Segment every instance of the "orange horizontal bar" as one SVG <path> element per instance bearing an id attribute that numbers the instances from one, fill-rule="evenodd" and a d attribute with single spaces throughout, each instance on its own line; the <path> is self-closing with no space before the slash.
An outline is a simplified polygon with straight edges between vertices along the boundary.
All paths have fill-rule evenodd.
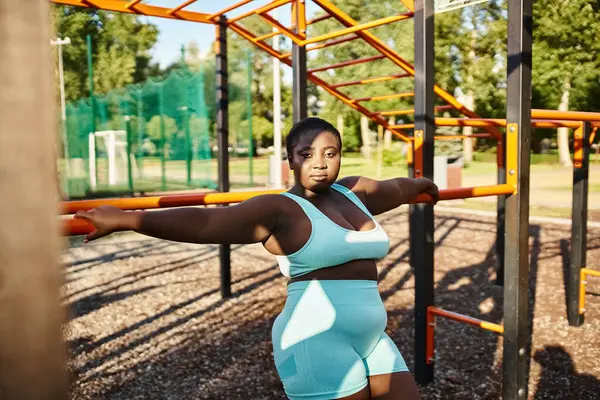
<path id="1" fill-rule="evenodd" d="M 180 195 L 157 196 L 130 198 L 117 198 L 93 200 L 87 200 L 63 202 L 60 205 L 62 214 L 73 214 L 80 210 L 88 210 L 103 205 L 109 205 L 117 207 L 123 210 L 134 210 L 163 208 L 187 206 L 212 205 L 237 203 L 259 195 L 281 193 L 283 190 L 266 190 L 264 191 L 247 191 L 239 192 L 188 194 Z"/>
<path id="2" fill-rule="evenodd" d="M 356 39 L 360 37 L 356 34 L 352 34 L 345 37 L 338 39 L 329 41 L 319 44 L 310 46 L 306 46 L 306 51 L 308 52 L 324 48 L 343 43 L 351 41 Z M 283 56 L 286 57 L 291 57 L 291 52 L 287 53 L 284 53 Z"/>
<path id="3" fill-rule="evenodd" d="M 466 126 L 477 127 L 506 127 L 506 119 L 494 119 L 472 118 L 445 118 L 441 117 L 435 119 L 436 126 L 457 126 L 462 127 Z M 536 120 L 532 120 L 532 126 L 539 128 L 549 128 L 564 127 L 576 129 L 580 126 L 580 123 L 573 121 L 556 121 Z M 400 125 L 391 125 L 394 127 L 400 129 L 406 129 L 413 128 L 415 124 L 402 124 Z M 387 115 L 382 113 L 381 115 Z"/>
<path id="4" fill-rule="evenodd" d="M 396 110 L 377 112 L 375 113 L 383 116 L 400 115 L 405 115 L 414 114 L 414 109 L 408 109 L 404 110 Z M 445 110 L 454 109 L 454 107 L 450 105 L 445 105 L 441 106 L 436 106 L 433 111 L 441 111 Z M 409 76 L 411 75 L 406 74 Z"/>
<path id="5" fill-rule="evenodd" d="M 336 88 L 356 85 L 373 83 L 387 81 L 407 77 L 411 76 L 405 73 L 403 74 L 397 74 L 386 76 L 370 78 L 359 80 L 344 82 L 336 84 L 331 85 L 331 87 Z"/>
<path id="6" fill-rule="evenodd" d="M 267 34 L 256 38 L 256 39 L 251 40 L 254 42 L 262 41 L 278 35 L 282 33 L 279 31 L 274 31 L 272 32 Z"/>
<path id="7" fill-rule="evenodd" d="M 235 23 L 230 23 L 228 26 L 235 32 L 267 53 L 276 58 L 278 58 L 287 65 L 291 67 L 291 61 L 289 57 L 275 50 L 270 46 L 264 42 L 258 41 L 256 36 L 241 26 Z"/>
<path id="8" fill-rule="evenodd" d="M 118 198 L 95 200 L 70 201 L 60 203 L 61 214 L 73 214 L 80 210 L 87 210 L 104 205 L 110 205 L 125 210 L 137 210 L 192 206 L 227 204 L 238 203 L 257 196 L 267 194 L 278 194 L 284 190 L 267 190 L 263 191 L 192 194 L 133 198 Z M 447 200 L 496 195 L 513 193 L 514 191 L 510 185 L 500 185 L 442 190 L 440 192 L 440 200 Z M 85 221 L 71 218 L 64 220 L 64 231 L 69 235 L 87 234 L 93 230 L 93 226 Z M 431 198 L 427 195 L 420 195 L 411 203 L 427 202 Z"/>
<path id="9" fill-rule="evenodd" d="M 481 197 L 501 195 L 506 195 L 515 193 L 515 189 L 512 185 L 506 184 L 502 184 L 500 185 L 496 185 L 450 189 L 440 190 L 440 200 L 451 200 Z M 421 194 L 410 203 L 418 203 L 430 201 L 431 197 L 425 194 Z"/>
<path id="10" fill-rule="evenodd" d="M 178 19 L 187 21 L 214 24 L 214 22 L 210 20 L 209 15 L 203 13 L 187 11 L 181 11 L 176 16 L 168 14 L 169 8 L 153 6 L 141 3 L 137 3 L 134 8 L 127 8 L 128 4 L 123 1 L 117 0 L 86 0 L 85 4 L 77 0 L 49 0 L 54 3 L 66 5 L 100 9 L 110 11 L 158 17 L 172 19 Z"/>
<path id="11" fill-rule="evenodd" d="M 414 93 L 412 92 L 406 92 L 404 93 L 400 93 L 387 95 L 368 97 L 356 99 L 352 100 L 355 102 L 374 101 L 393 99 L 396 98 L 414 97 Z"/>
<path id="12" fill-rule="evenodd" d="M 222 15 L 226 13 L 242 6 L 249 3 L 254 0 L 243 0 L 218 12 L 210 15 L 209 18 L 210 20 L 214 20 Z"/>
<path id="13" fill-rule="evenodd" d="M 591 275 L 593 276 L 600 277 L 600 271 L 593 270 L 588 268 L 582 268 L 581 270 L 585 272 L 586 275 Z"/>
<path id="14" fill-rule="evenodd" d="M 378 60 L 385 58 L 383 55 L 377 55 L 375 56 L 367 57 L 358 59 L 350 60 L 343 62 L 338 63 L 310 69 L 306 72 L 310 73 L 314 73 L 327 70 L 341 68 L 347 66 L 365 63 Z"/>
<path id="15" fill-rule="evenodd" d="M 310 39 L 304 40 L 303 44 L 309 44 L 331 39 L 348 34 L 373 28 L 379 26 L 395 22 L 406 19 L 412 18 L 414 15 L 413 11 L 408 13 L 387 17 L 377 20 L 358 25 L 315 37 Z"/>
<path id="16" fill-rule="evenodd" d="M 491 134 L 487 133 L 482 133 L 482 134 L 460 135 L 439 135 L 435 136 L 435 140 L 454 140 L 458 139 L 477 138 L 490 138 L 494 137 Z"/>
<path id="17" fill-rule="evenodd" d="M 485 321 L 453 312 L 441 309 L 433 306 L 429 306 L 428 309 L 429 312 L 434 315 L 443 317 L 460 322 L 461 322 L 487 330 L 502 334 L 504 333 L 504 328 L 502 325 Z"/>
<path id="18" fill-rule="evenodd" d="M 565 111 L 549 110 L 533 109 L 531 112 L 531 119 L 549 119 L 560 120 L 581 121 L 585 121 L 600 122 L 600 113 L 596 112 Z"/>
<path id="19" fill-rule="evenodd" d="M 198 0 L 187 0 L 186 2 L 174 8 L 167 11 L 168 14 L 171 15 L 175 14 L 184 8 L 196 2 Z"/>
<path id="20" fill-rule="evenodd" d="M 315 18 L 306 22 L 307 27 L 309 25 L 311 25 L 320 22 L 327 19 L 332 18 L 332 15 L 328 14 L 325 14 L 325 15 L 318 17 Z"/>

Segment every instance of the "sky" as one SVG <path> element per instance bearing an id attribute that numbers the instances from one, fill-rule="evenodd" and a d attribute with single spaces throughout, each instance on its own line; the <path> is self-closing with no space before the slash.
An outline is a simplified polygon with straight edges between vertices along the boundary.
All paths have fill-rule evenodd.
<path id="1" fill-rule="evenodd" d="M 215 25 L 152 17 L 141 17 L 154 24 L 159 28 L 159 35 L 158 40 L 153 49 L 153 60 L 158 62 L 164 67 L 181 58 L 181 46 L 188 43 L 192 40 L 196 40 L 202 53 L 210 49 L 215 38 Z M 238 2 L 238 0 L 198 0 L 184 10 L 201 12 L 210 14 L 221 10 Z M 270 2 L 269 0 L 255 0 L 227 14 L 229 18 L 262 6 Z M 145 0 L 144 4 L 168 7 L 174 7 L 181 4 L 186 0 Z M 280 22 L 288 26 L 290 25 L 290 5 L 280 7 Z M 307 1 L 306 8 L 307 18 L 321 9 L 311 1 Z"/>

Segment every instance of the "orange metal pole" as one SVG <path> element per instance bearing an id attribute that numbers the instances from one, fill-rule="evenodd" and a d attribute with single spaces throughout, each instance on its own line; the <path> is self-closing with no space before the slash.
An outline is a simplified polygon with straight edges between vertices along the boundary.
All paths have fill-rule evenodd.
<path id="1" fill-rule="evenodd" d="M 449 319 L 468 324 L 474 326 L 487 330 L 502 334 L 504 333 L 504 327 L 498 324 L 485 321 L 453 312 L 445 310 L 433 306 L 429 306 L 428 310 L 432 315 L 439 316 Z"/>
<path id="2" fill-rule="evenodd" d="M 506 127 L 506 119 L 494 119 L 472 118 L 453 118 L 437 117 L 435 121 L 436 126 L 457 126 L 462 127 L 467 126 L 484 128 L 487 127 Z M 551 128 L 557 127 L 578 128 L 580 123 L 572 121 L 556 121 L 536 120 L 532 120 L 532 126 L 536 127 Z M 410 127 L 414 124 L 392 125 L 400 129 L 405 129 Z M 393 114 L 387 114 L 393 112 L 381 112 L 381 115 L 395 115 Z"/>
<path id="3" fill-rule="evenodd" d="M 375 27 L 411 18 L 415 15 L 412 11 L 407 13 L 388 17 L 362 24 L 357 25 L 344 29 L 315 37 L 304 41 L 304 44 L 309 44 L 331 39 L 348 34 L 374 28 Z"/>
<path id="4" fill-rule="evenodd" d="M 60 203 L 62 214 L 73 214 L 80 210 L 87 210 L 104 205 L 110 205 L 125 210 L 153 209 L 175 207 L 225 204 L 236 203 L 258 196 L 266 194 L 274 194 L 281 193 L 283 190 L 266 190 L 262 191 L 254 191 L 215 193 L 190 194 L 131 198 L 117 198 L 97 200 L 85 200 L 64 202 Z"/>
<path id="5" fill-rule="evenodd" d="M 127 3 L 119 0 L 86 0 L 85 4 L 77 0 L 49 0 L 54 3 L 66 5 L 100 9 L 110 11 L 158 17 L 172 19 L 177 19 L 194 22 L 214 24 L 214 22 L 210 20 L 209 15 L 203 13 L 187 11 L 181 11 L 176 16 L 168 14 L 169 8 L 153 6 L 141 3 L 134 3 L 132 7 L 132 2 Z"/>
<path id="6" fill-rule="evenodd" d="M 310 69 L 306 72 L 310 73 L 314 73 L 332 69 L 342 68 L 342 67 L 360 64 L 378 60 L 385 58 L 383 55 L 379 55 L 351 60 L 350 60 L 334 64 L 324 66 Z"/>
<path id="7" fill-rule="evenodd" d="M 173 15 L 177 13 L 184 8 L 196 2 L 198 0 L 187 0 L 186 2 L 174 8 L 167 11 L 167 12 L 169 15 Z"/>
<path id="8" fill-rule="evenodd" d="M 551 110 L 547 110 L 533 109 L 531 112 L 531 117 L 537 119 L 547 119 L 564 120 L 579 121 L 583 121 L 600 122 L 600 113 L 596 112 L 563 111 Z"/>
<path id="9" fill-rule="evenodd" d="M 328 93 L 357 111 L 367 116 L 377 123 L 381 125 L 386 129 L 390 130 L 393 134 L 403 141 L 408 142 L 411 140 L 405 133 L 398 129 L 390 128 L 390 126 L 386 119 L 373 114 L 373 113 L 359 104 L 355 103 L 347 96 L 335 89 L 331 88 L 329 84 L 316 76 L 315 74 L 307 73 L 307 76 L 310 81 L 323 88 Z M 258 47 L 275 57 L 280 58 L 282 62 L 291 67 L 291 60 L 280 53 L 264 42 L 252 42 Z M 229 25 L 231 29 L 251 42 L 257 37 L 239 25 L 235 23 Z"/>
<path id="10" fill-rule="evenodd" d="M 590 144 L 594 144 L 593 143 L 595 139 L 596 134 L 598 130 L 598 127 L 594 127 L 592 130 L 590 137 Z"/>
<path id="11" fill-rule="evenodd" d="M 252 40 L 252 42 L 256 42 L 265 40 L 278 35 L 282 33 L 279 31 L 274 31 L 269 33 Z"/>
<path id="12" fill-rule="evenodd" d="M 411 92 L 407 92 L 405 93 L 398 93 L 394 94 L 377 96 L 361 98 L 352 100 L 355 102 L 376 101 L 393 99 L 398 98 L 413 97 L 415 93 Z"/>
<path id="13" fill-rule="evenodd" d="M 208 18 L 208 14 L 197 12 L 185 12 L 181 15 L 173 15 L 170 8 L 154 6 L 142 3 L 142 0 L 133 0 L 126 3 L 121 0 L 50 0 L 50 2 L 58 4 L 84 7 L 131 14 L 135 14 L 172 19 L 180 19 L 193 22 L 208 23 L 213 23 Z"/>
<path id="14" fill-rule="evenodd" d="M 216 13 L 209 15 L 209 19 L 213 21 L 215 20 L 222 15 L 228 12 L 240 7 L 253 1 L 254 0 L 243 0 L 239 2 Z"/>
<path id="15" fill-rule="evenodd" d="M 237 192 L 193 194 L 134 198 L 117 198 L 97 200 L 88 200 L 61 202 L 60 207 L 62 214 L 73 214 L 80 210 L 86 210 L 105 205 L 110 205 L 125 210 L 140 210 L 192 206 L 228 204 L 238 203 L 257 196 L 268 194 L 278 194 L 285 190 L 266 190 L 265 191 Z M 442 190 L 440 192 L 440 200 L 447 200 L 488 196 L 512 193 L 513 189 L 508 185 L 489 186 Z M 72 235 L 82 234 L 91 232 L 92 226 L 87 222 L 77 219 L 65 219 L 65 231 Z M 431 198 L 427 195 L 420 195 L 410 203 L 428 202 Z M 420 165 L 418 160 L 415 164 L 415 169 Z"/>
<path id="16" fill-rule="evenodd" d="M 367 31 L 360 31 L 356 33 L 373 47 L 384 55 L 401 68 L 413 76 L 415 73 L 414 68 L 409 62 L 405 60 L 393 50 L 387 46 L 379 39 L 371 33 Z M 332 15 L 345 26 L 349 27 L 358 26 L 357 22 L 337 7 L 329 0 L 314 0 L 321 8 Z M 435 84 L 434 89 L 435 93 L 447 103 L 451 105 L 467 117 L 478 118 L 477 114 L 467 108 L 459 102 L 451 95 Z M 500 139 L 502 136 L 501 132 L 495 127 L 488 127 L 488 131 L 496 137 Z"/>
<path id="17" fill-rule="evenodd" d="M 413 138 L 413 160 L 414 178 L 421 178 L 423 175 L 423 145 L 424 139 L 422 130 L 415 130 Z M 428 196 L 423 198 L 429 198 Z"/>
<path id="18" fill-rule="evenodd" d="M 255 10 L 256 15 L 257 14 L 264 14 L 276 8 L 278 8 L 295 0 L 276 0 L 266 5 Z"/>
<path id="19" fill-rule="evenodd" d="M 407 115 L 414 114 L 414 109 L 408 109 L 404 110 L 394 110 L 378 112 L 376 113 L 383 116 L 400 115 Z M 441 111 L 445 110 L 454 109 L 454 107 L 450 105 L 445 105 L 443 106 L 438 106 L 434 107 L 434 111 Z M 409 76 L 411 76 L 408 74 L 404 74 L 400 77 Z"/>
<path id="20" fill-rule="evenodd" d="M 393 74 L 393 75 L 378 77 L 370 78 L 359 80 L 344 82 L 331 85 L 332 88 L 336 88 L 349 86 L 365 84 L 374 83 L 398 79 L 411 76 L 408 74 Z"/>
<path id="21" fill-rule="evenodd" d="M 471 187 L 452 189 L 440 190 L 440 200 L 450 200 L 471 198 L 493 196 L 509 194 L 513 194 L 515 190 L 513 186 L 508 184 L 502 184 L 500 185 L 495 185 L 475 187 Z M 431 197 L 425 194 L 421 194 L 410 203 L 418 203 L 430 201 Z M 418 165 L 415 161 L 415 172 Z M 416 158 L 418 153 L 414 153 Z"/>

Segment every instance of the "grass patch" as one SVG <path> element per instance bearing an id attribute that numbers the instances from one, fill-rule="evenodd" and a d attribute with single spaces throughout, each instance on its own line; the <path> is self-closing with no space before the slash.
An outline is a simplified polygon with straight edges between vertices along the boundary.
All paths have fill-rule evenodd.
<path id="1" fill-rule="evenodd" d="M 494 202 L 479 201 L 470 199 L 468 199 L 461 203 L 444 204 L 443 202 L 439 203 L 441 206 L 455 208 L 494 212 L 497 211 L 496 203 Z M 571 219 L 572 208 L 541 207 L 532 205 L 530 208 L 530 215 L 542 217 L 565 218 Z M 591 217 L 590 220 L 594 220 Z"/>
<path id="2" fill-rule="evenodd" d="M 548 188 L 548 189 L 553 190 L 561 191 L 565 191 L 569 192 L 573 190 L 573 187 L 571 183 L 570 185 L 558 186 Z M 589 184 L 588 189 L 589 193 L 596 192 L 600 192 L 600 184 Z"/>

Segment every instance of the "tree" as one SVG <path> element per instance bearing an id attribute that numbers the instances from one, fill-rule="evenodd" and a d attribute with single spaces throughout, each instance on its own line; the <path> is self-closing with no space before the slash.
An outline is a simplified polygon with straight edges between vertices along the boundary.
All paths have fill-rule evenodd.
<path id="1" fill-rule="evenodd" d="M 591 94 L 600 92 L 600 17 L 600 2 L 593 0 L 539 0 L 534 3 L 533 92 L 533 104 L 535 108 L 572 109 L 585 111 L 600 110 L 600 97 Z M 558 136 L 559 157 L 562 164 L 571 165 L 567 129 L 559 129 Z"/>
<path id="2" fill-rule="evenodd" d="M 105 93 L 116 88 L 123 88 L 126 84 L 141 82 L 158 71 L 157 65 L 152 63 L 149 51 L 157 41 L 158 31 L 155 26 L 141 21 L 137 16 L 119 13 L 111 13 L 101 10 L 64 6 L 52 5 L 52 19 L 56 35 L 71 38 L 72 44 L 63 47 L 63 54 L 65 77 L 65 92 L 68 101 L 89 96 L 87 69 L 87 50 L 86 35 L 92 35 L 92 56 L 94 67 L 95 90 L 99 93 Z"/>

